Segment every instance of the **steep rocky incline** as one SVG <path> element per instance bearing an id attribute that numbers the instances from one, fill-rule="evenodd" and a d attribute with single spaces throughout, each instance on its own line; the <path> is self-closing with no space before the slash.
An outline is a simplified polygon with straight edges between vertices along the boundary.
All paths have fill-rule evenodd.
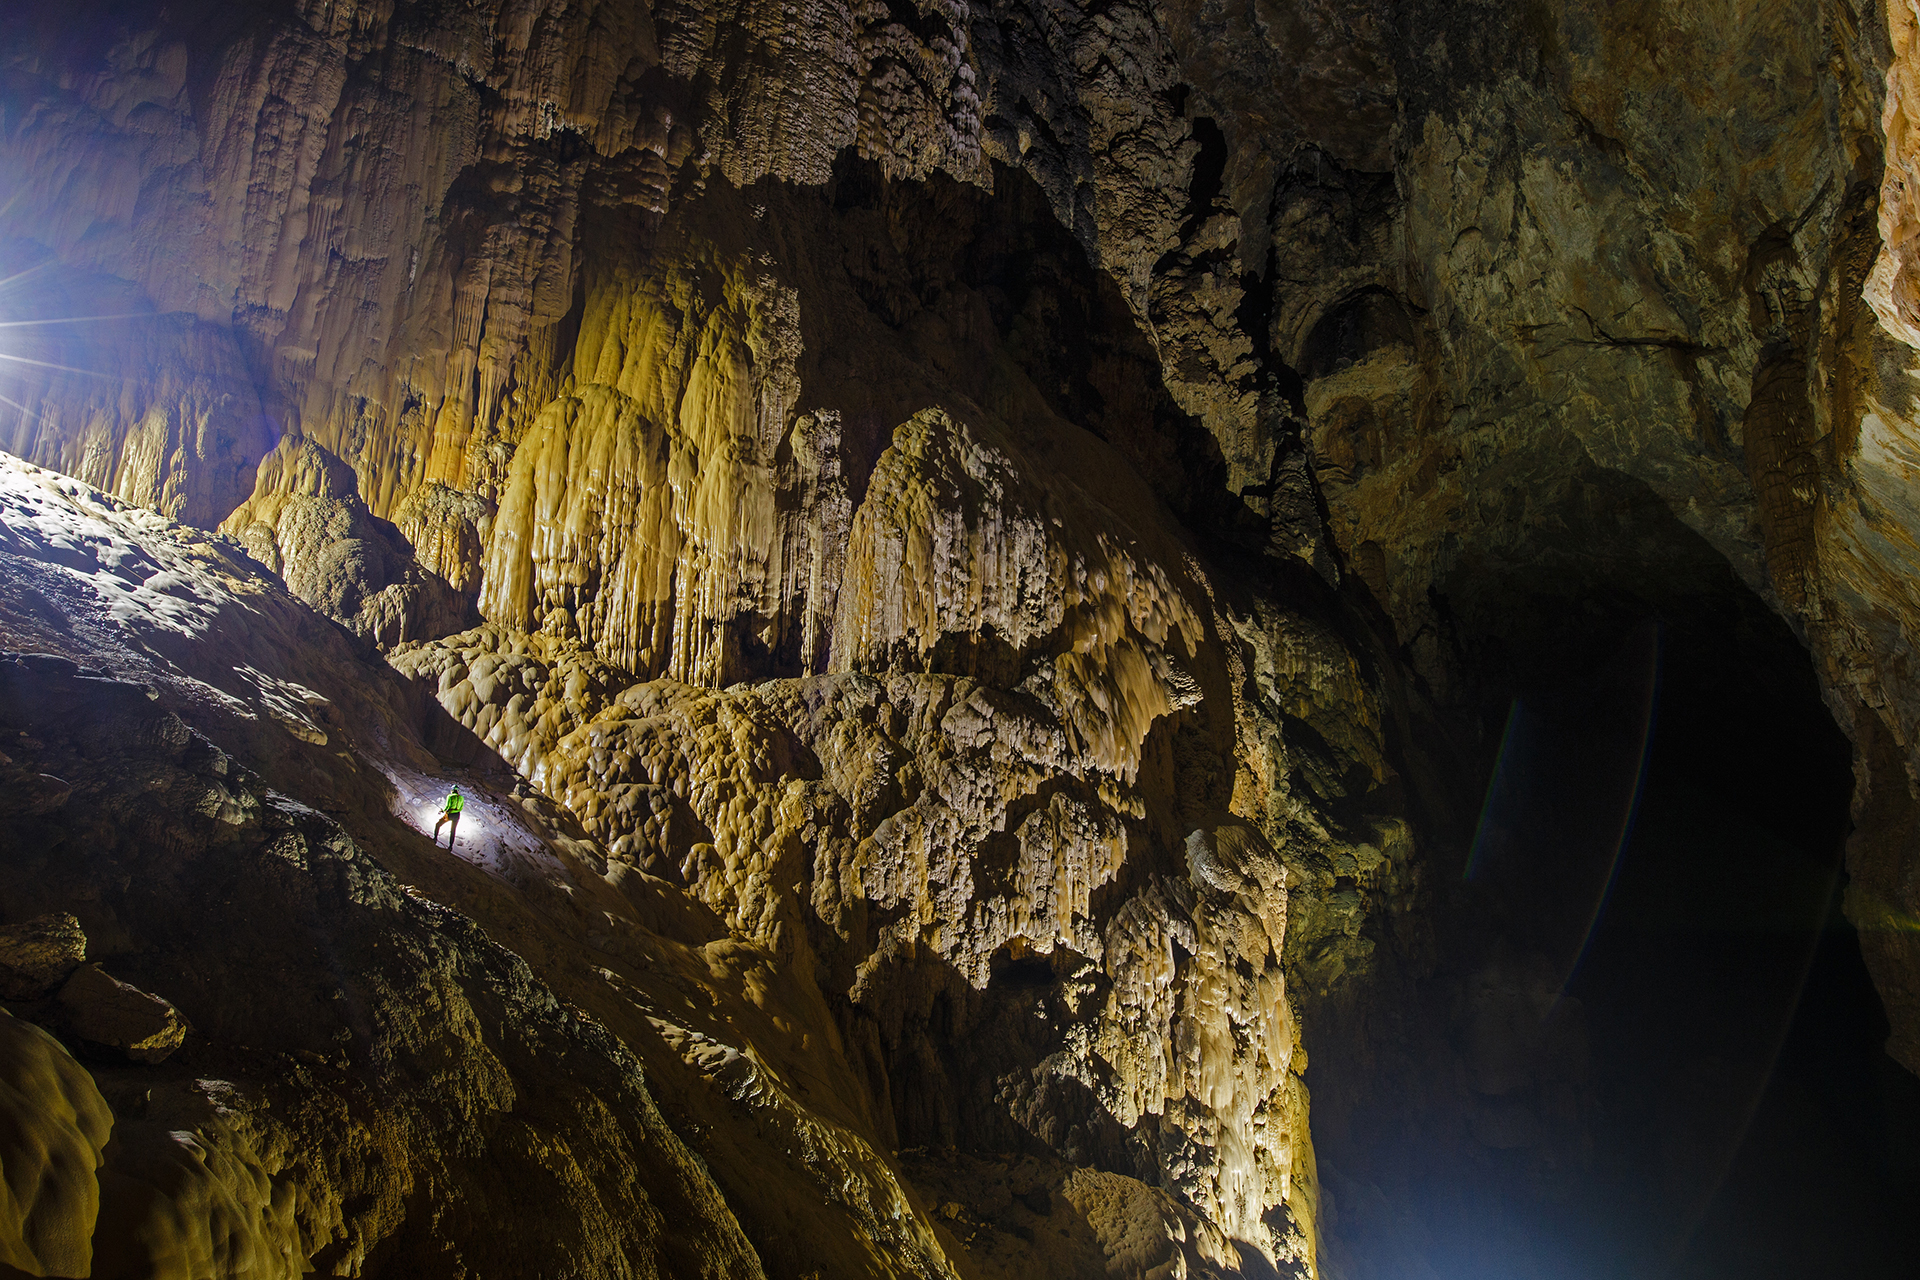
<path id="1" fill-rule="evenodd" d="M 1311 1268 L 1315 1185 L 1296 1028 L 1285 989 L 1290 891 L 1406 851 L 1392 823 L 1358 844 L 1275 753 L 1287 715 L 1314 715 L 1360 759 L 1317 761 L 1327 774 L 1383 769 L 1369 691 L 1336 639 L 1302 622 L 1231 678 L 1259 707 L 1210 713 L 1221 628 L 1258 629 L 1231 604 L 1191 617 L 1187 710 L 1126 711 L 1141 690 L 1086 682 L 1066 653 L 1015 692 L 960 675 L 848 674 L 716 690 L 628 674 L 570 638 L 489 628 L 398 650 L 395 674 L 225 542 L 9 460 L 0 559 L 9 809 L 0 908 L 21 946 L 13 1013 L 60 1036 L 86 1069 L 37 1031 L 22 1032 L 27 1106 L 73 1117 L 59 1139 L 71 1150 L 9 1226 L 48 1275 L 93 1251 L 95 1276 L 196 1256 L 238 1274 L 522 1273 L 534 1256 L 543 1274 L 812 1274 L 1017 1275 L 1043 1264 L 1089 1275 Z M 422 838 L 436 783 L 451 767 L 473 792 L 458 857 Z M 170 1012 L 164 1053 L 90 1009 L 112 999 Z M 1266 757 L 1250 768 L 1212 738 L 1245 722 Z M 1307 921 L 1324 960 L 1357 920 Z M 52 970 L 27 943 L 65 919 Z"/>
<path id="2" fill-rule="evenodd" d="M 575 1275 L 759 1275 L 753 1249 L 706 1172 L 661 1117 L 634 1052 L 461 914 L 394 875 L 428 859 L 373 765 L 381 758 L 431 762 L 398 722 L 369 709 L 384 677 L 337 634 L 225 547 L 13 463 L 5 471 L 1 582 L 9 647 L 39 651 L 0 660 L 8 800 L 0 846 L 0 895 L 8 921 L 69 920 L 69 958 L 32 987 L 11 989 L 16 1108 L 26 1109 L 3 1157 L 28 1221 L 8 1220 L 13 1265 L 45 1275 L 360 1274 L 388 1267 L 453 1275 L 465 1267 Z M 502 896 L 510 892 L 475 867 L 437 872 L 452 894 Z M 119 1001 L 171 1008 L 175 1035 L 156 1046 Z M 64 1150 L 39 1132 L 70 1114 Z M 190 719 L 243 752 L 261 773 L 213 743 Z M 82 1057 L 84 1068 L 29 1022 L 51 1029 Z M 349 740 L 361 734 L 391 751 L 362 754 Z M 37 1181 L 23 1155 L 50 1152 Z"/>

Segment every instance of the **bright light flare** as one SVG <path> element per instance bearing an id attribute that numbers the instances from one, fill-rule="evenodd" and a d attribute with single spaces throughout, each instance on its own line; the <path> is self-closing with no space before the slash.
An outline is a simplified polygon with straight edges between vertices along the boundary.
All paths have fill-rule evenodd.
<path id="1" fill-rule="evenodd" d="M 474 797 L 469 795 L 464 809 L 460 816 L 456 839 L 464 845 L 470 836 L 477 837 L 485 833 L 486 827 L 478 812 Z M 416 806 L 413 825 L 423 833 L 433 837 L 441 816 L 440 800 L 429 800 Z M 445 823 L 440 825 L 439 838 L 444 840 L 446 835 Z"/>
<path id="2" fill-rule="evenodd" d="M 96 355 L 96 331 L 117 323 L 150 318 L 152 313 L 99 309 L 98 299 L 90 309 L 84 299 L 67 296 L 51 276 L 59 264 L 51 259 L 0 278 L 0 403 L 30 421 L 41 421 L 45 417 L 31 406 L 44 393 L 34 385 L 56 374 L 109 382 L 125 382 L 124 375 L 105 371 L 104 359 Z M 77 306 L 86 310 L 85 314 L 44 314 Z"/>
<path id="3" fill-rule="evenodd" d="M 100 315 L 64 317 L 24 320 L 0 320 L 0 330 L 9 329 L 104 323 L 149 318 L 145 313 L 121 313 Z"/>

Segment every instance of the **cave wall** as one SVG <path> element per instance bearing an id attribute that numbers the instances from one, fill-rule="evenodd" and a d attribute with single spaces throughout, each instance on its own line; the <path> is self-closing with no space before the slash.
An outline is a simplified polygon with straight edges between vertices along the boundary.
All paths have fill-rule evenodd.
<path id="1" fill-rule="evenodd" d="M 1564 647 L 1586 601 L 1622 618 L 1684 598 L 1741 608 L 1725 570 L 1795 627 L 1857 752 L 1852 913 L 1894 1024 L 1893 1052 L 1920 1064 L 1911 818 L 1920 702 L 1909 688 L 1912 344 L 1904 182 L 1912 13 L 1832 0 L 1694 7 L 1541 3 L 807 5 L 302 3 L 26 6 L 0 63 L 0 321 L 93 317 L 88 323 L 1 330 L 0 445 L 186 524 L 223 530 L 301 599 L 391 651 L 464 731 L 435 748 L 496 756 L 564 810 L 607 860 L 685 892 L 774 970 L 802 972 L 860 1114 L 861 1162 L 909 1149 L 1041 1150 L 1134 1196 L 1171 1187 L 1215 1265 L 1316 1265 L 1317 1194 L 1302 1075 L 1317 1013 L 1428 966 L 1414 830 L 1436 867 L 1476 797 L 1433 726 L 1472 735 L 1536 655 Z M 978 1190 L 991 1175 L 908 1154 L 910 1181 Z M 1018 1075 L 1009 1095 L 972 1098 L 957 1081 Z"/>

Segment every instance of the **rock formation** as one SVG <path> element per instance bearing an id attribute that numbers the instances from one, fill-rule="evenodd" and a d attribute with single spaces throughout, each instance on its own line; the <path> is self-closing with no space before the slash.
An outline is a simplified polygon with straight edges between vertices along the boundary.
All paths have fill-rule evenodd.
<path id="1" fill-rule="evenodd" d="M 1546 2 L 945 4 L 293 0 L 281 6 L 27 1 L 0 56 L 0 733 L 0 994 L 13 1126 L 0 1261 L 34 1275 L 1390 1275 L 1433 1265 L 1366 1130 L 1369 1112 L 1428 1106 L 1436 1166 L 1524 1150 L 1540 1186 L 1594 1141 L 1581 1018 L 1550 885 L 1489 909 L 1446 890 L 1480 855 L 1474 820 L 1525 698 L 1576 675 L 1623 696 L 1591 717 L 1591 741 L 1648 747 L 1661 653 L 1793 654 L 1855 750 L 1848 910 L 1891 1024 L 1888 1052 L 1920 1072 L 1920 747 L 1913 466 L 1920 295 L 1912 281 L 1914 10 L 1838 0 L 1686 8 Z M 448 775 L 472 789 L 457 857 L 422 838 Z M 1607 674 L 1656 616 L 1650 676 Z M 1340 1189 L 1325 1191 L 1314 1134 L 1337 1135 Z"/>

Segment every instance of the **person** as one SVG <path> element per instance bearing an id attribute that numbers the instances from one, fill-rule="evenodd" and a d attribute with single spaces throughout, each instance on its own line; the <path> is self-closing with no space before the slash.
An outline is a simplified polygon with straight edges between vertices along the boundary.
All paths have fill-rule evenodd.
<path id="1" fill-rule="evenodd" d="M 464 807 L 464 799 L 457 784 L 451 790 L 444 802 L 433 834 L 437 847 L 439 830 L 442 825 L 450 824 L 448 849 L 453 849 L 459 820 Z"/>

